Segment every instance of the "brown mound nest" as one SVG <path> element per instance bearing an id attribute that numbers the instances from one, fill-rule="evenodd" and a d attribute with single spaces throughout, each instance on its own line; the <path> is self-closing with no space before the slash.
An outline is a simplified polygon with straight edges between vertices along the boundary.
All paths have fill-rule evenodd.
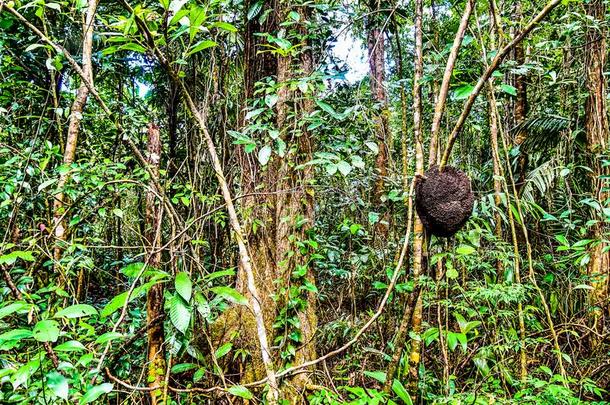
<path id="1" fill-rule="evenodd" d="M 441 173 L 436 166 L 430 169 L 422 176 L 417 179 L 415 190 L 415 202 L 417 212 L 427 232 L 440 237 L 448 237 L 454 235 L 467 221 L 471 217 L 474 201 L 470 180 L 466 174 L 460 170 L 446 165 Z"/>

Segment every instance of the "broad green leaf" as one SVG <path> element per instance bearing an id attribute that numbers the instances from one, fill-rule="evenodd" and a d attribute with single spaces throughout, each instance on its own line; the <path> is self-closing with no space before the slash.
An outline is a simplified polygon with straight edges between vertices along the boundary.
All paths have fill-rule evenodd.
<path id="1" fill-rule="evenodd" d="M 399 380 L 395 379 L 394 379 L 392 383 L 392 389 L 397 396 L 407 405 L 412 405 L 412 399 L 403 385 Z"/>
<path id="2" fill-rule="evenodd" d="M 106 394 L 111 392 L 113 388 L 113 384 L 109 383 L 105 383 L 103 384 L 91 387 L 83 396 L 80 400 L 80 405 L 90 403 L 97 400 L 101 395 Z"/>
<path id="3" fill-rule="evenodd" d="M 196 364 L 190 363 L 182 363 L 174 365 L 171 369 L 171 373 L 174 374 L 182 373 L 198 367 Z"/>
<path id="4" fill-rule="evenodd" d="M 247 17 L 248 21 L 252 20 L 254 18 L 258 15 L 261 10 L 264 3 L 264 1 L 263 0 L 259 0 L 257 1 L 251 5 L 247 13 Z"/>
<path id="5" fill-rule="evenodd" d="M 62 317 L 71 319 L 94 315 L 98 315 L 98 311 L 92 306 L 87 304 L 76 304 L 63 309 L 57 312 L 54 316 L 54 318 L 60 318 Z"/>
<path id="6" fill-rule="evenodd" d="M 352 166 L 347 162 L 342 160 L 337 163 L 337 167 L 339 171 L 343 176 L 347 176 L 352 170 Z"/>
<path id="7" fill-rule="evenodd" d="M 475 88 L 471 85 L 468 84 L 455 89 L 454 94 L 455 99 L 459 100 L 468 98 L 473 91 L 474 89 Z"/>
<path id="8" fill-rule="evenodd" d="M 186 272 L 181 272 L 176 275 L 175 282 L 175 286 L 176 290 L 185 301 L 188 302 L 190 301 L 192 294 L 192 283 L 189 276 Z"/>
<path id="9" fill-rule="evenodd" d="M 227 276 L 233 276 L 235 275 L 235 271 L 231 269 L 227 269 L 229 270 L 223 270 L 214 272 L 204 276 L 205 281 L 210 281 L 217 278 Z"/>
<path id="10" fill-rule="evenodd" d="M 118 332 L 114 332 L 110 331 L 103 334 L 98 337 L 95 341 L 96 344 L 102 344 L 112 340 L 119 339 L 124 337 L 124 335 Z"/>
<path id="11" fill-rule="evenodd" d="M 3 264 L 11 265 L 15 263 L 18 258 L 25 261 L 33 262 L 35 259 L 31 251 L 21 251 L 17 250 L 5 255 L 0 256 L 0 265 Z"/>
<path id="12" fill-rule="evenodd" d="M 502 91 L 509 94 L 513 96 L 517 96 L 517 89 L 514 87 L 510 85 L 506 84 L 501 84 L 500 87 Z"/>
<path id="13" fill-rule="evenodd" d="M 11 382 L 13 386 L 13 390 L 17 388 L 28 381 L 31 376 L 37 371 L 40 366 L 40 360 L 32 360 L 27 363 L 19 368 L 11 377 Z"/>
<path id="14" fill-rule="evenodd" d="M 474 247 L 467 245 L 461 245 L 456 249 L 456 253 L 462 255 L 469 255 L 477 251 L 476 250 Z"/>
<path id="15" fill-rule="evenodd" d="M 236 304 L 243 305 L 248 305 L 248 301 L 246 298 L 233 288 L 224 286 L 215 287 L 211 288 L 211 291 L 225 299 Z"/>
<path id="16" fill-rule="evenodd" d="M 240 385 L 234 385 L 234 386 L 229 387 L 228 392 L 235 396 L 237 396 L 247 400 L 253 399 L 253 395 L 248 388 L 245 387 Z"/>
<path id="17" fill-rule="evenodd" d="M 56 321 L 52 320 L 44 320 L 37 322 L 33 330 L 33 337 L 37 340 L 41 342 L 56 342 L 59 336 L 60 330 L 59 325 Z"/>
<path id="18" fill-rule="evenodd" d="M 139 262 L 134 262 L 136 263 L 131 263 L 124 267 L 120 270 L 121 273 L 128 277 L 133 278 L 137 277 L 138 275 L 142 270 L 145 265 L 145 263 Z"/>
<path id="19" fill-rule="evenodd" d="M 237 28 L 233 25 L 227 22 L 224 22 L 220 21 L 222 22 L 217 22 L 213 24 L 212 25 L 222 30 L 227 31 L 233 33 L 237 32 Z"/>
<path id="20" fill-rule="evenodd" d="M 374 142 L 370 141 L 366 141 L 365 144 L 375 155 L 379 153 L 379 149 L 378 145 Z"/>
<path id="21" fill-rule="evenodd" d="M 100 317 L 103 318 L 107 317 L 114 313 L 115 311 L 124 306 L 127 299 L 128 292 L 124 292 L 112 298 L 105 306 L 100 313 Z"/>
<path id="22" fill-rule="evenodd" d="M 386 380 L 386 372 L 382 371 L 364 371 L 363 374 L 369 377 L 374 379 L 383 384 Z"/>
<path id="23" fill-rule="evenodd" d="M 55 371 L 50 371 L 46 376 L 47 385 L 56 396 L 67 401 L 69 393 L 69 389 L 68 380 L 64 376 L 59 373 Z"/>
<path id="24" fill-rule="evenodd" d="M 174 295 L 170 300 L 170 308 L 169 313 L 171 322 L 178 330 L 184 334 L 188 328 L 190 323 L 191 315 L 191 310 L 184 301 L 179 295 Z"/>
<path id="25" fill-rule="evenodd" d="M 188 56 L 209 48 L 216 46 L 218 44 L 214 41 L 208 40 L 203 40 L 196 43 L 196 44 L 192 46 L 190 51 L 185 55 Z"/>
<path id="26" fill-rule="evenodd" d="M 215 352 L 215 357 L 218 359 L 222 357 L 231 351 L 233 344 L 230 342 L 228 342 L 219 347 Z"/>
<path id="27" fill-rule="evenodd" d="M 448 332 L 447 335 L 447 344 L 450 350 L 453 351 L 454 351 L 457 346 L 458 343 L 457 334 L 453 332 Z"/>
<path id="28" fill-rule="evenodd" d="M 0 309 L 0 319 L 2 319 L 16 312 L 20 311 L 29 310 L 32 306 L 33 305 L 23 302 L 15 302 L 1 308 Z"/>
<path id="29" fill-rule="evenodd" d="M 0 335 L 0 343 L 15 340 L 20 340 L 22 339 L 31 338 L 33 335 L 32 331 L 28 329 L 15 329 L 4 333 Z"/>
<path id="30" fill-rule="evenodd" d="M 85 351 L 86 349 L 84 345 L 80 342 L 75 340 L 71 340 L 63 343 L 55 347 L 54 350 L 62 352 L 66 352 Z"/>

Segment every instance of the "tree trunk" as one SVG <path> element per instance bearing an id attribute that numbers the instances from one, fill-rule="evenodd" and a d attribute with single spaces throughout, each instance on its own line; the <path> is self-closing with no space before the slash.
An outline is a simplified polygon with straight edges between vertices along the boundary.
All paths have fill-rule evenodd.
<path id="1" fill-rule="evenodd" d="M 423 9 L 423 0 L 415 0 L 415 69 L 413 81 L 414 130 L 414 139 L 416 147 L 416 175 L 423 175 L 424 171 L 424 159 L 422 125 L 422 97 L 421 80 L 423 76 L 423 31 L 422 27 Z M 416 213 L 414 228 L 413 259 L 412 275 L 416 284 L 423 269 L 423 265 L 424 245 L 425 241 L 423 224 Z M 421 347 L 420 340 L 412 339 L 409 360 L 409 379 L 408 388 L 411 395 L 414 399 L 417 395 L 418 377 L 418 372 L 421 355 L 420 356 Z M 421 329 L 423 307 L 422 294 L 417 297 L 412 317 L 412 331 L 416 334 L 420 333 Z"/>
<path id="2" fill-rule="evenodd" d="M 370 88 L 373 102 L 378 105 L 379 111 L 375 118 L 376 126 L 375 132 L 378 149 L 375 166 L 377 178 L 375 183 L 374 194 L 374 201 L 378 208 L 381 208 L 384 202 L 383 197 L 385 190 L 384 182 L 387 175 L 387 169 L 389 153 L 388 141 L 390 137 L 389 128 L 389 111 L 387 93 L 385 87 L 385 76 L 384 72 L 385 64 L 385 49 L 384 32 L 376 25 L 376 14 L 374 14 L 369 23 L 367 38 L 368 46 L 368 53 L 370 72 Z M 387 233 L 387 225 L 376 227 L 384 240 Z"/>
<path id="3" fill-rule="evenodd" d="M 295 72 L 300 71 L 307 77 L 314 71 L 311 51 L 304 51 L 297 57 L 279 56 L 271 58 L 269 53 L 257 53 L 261 39 L 254 35 L 259 32 L 274 32 L 277 24 L 270 15 L 263 27 L 256 20 L 249 21 L 245 43 L 245 101 L 253 97 L 255 83 L 274 74 L 280 87 L 277 91 L 278 98 L 274 107 L 275 117 L 275 127 L 280 133 L 279 138 L 286 143 L 286 155 L 282 157 L 274 155 L 265 166 L 261 165 L 254 155 L 239 151 L 242 171 L 242 210 L 246 219 L 246 237 L 250 250 L 256 282 L 259 287 L 265 325 L 270 334 L 270 341 L 274 341 L 285 362 L 297 365 L 317 357 L 313 338 L 317 323 L 314 294 L 303 286 L 315 286 L 307 245 L 314 219 L 312 182 L 313 178 L 313 167 L 309 166 L 304 169 L 294 169 L 299 165 L 312 159 L 313 139 L 306 129 L 307 125 L 301 118 L 314 109 L 311 94 L 303 94 L 298 90 L 290 90 L 287 81 L 297 78 Z M 245 382 L 263 377 L 257 360 L 253 358 L 253 366 L 241 380 Z M 291 381 L 291 388 L 298 390 L 303 389 L 308 381 L 302 374 Z M 237 280 L 237 289 L 245 293 L 245 276 L 243 270 L 239 269 Z M 284 17 L 291 9 L 284 5 L 272 5 L 280 19 Z M 241 319 L 241 329 L 249 329 L 248 319 Z M 307 15 L 307 8 L 298 8 L 302 17 Z M 289 318 L 300 326 L 296 327 L 285 321 Z M 290 303 L 296 300 L 299 304 L 293 307 Z M 241 318 L 250 316 L 243 312 Z"/>
<path id="4" fill-rule="evenodd" d="M 592 20 L 586 34 L 585 43 L 585 63 L 586 85 L 589 94 L 585 106 L 585 125 L 588 147 L 593 157 L 594 182 L 593 187 L 594 198 L 598 201 L 602 207 L 606 206 L 608 198 L 607 186 L 603 177 L 609 174 L 607 167 L 602 167 L 599 155 L 606 152 L 610 132 L 607 113 L 607 84 L 604 75 L 606 52 L 605 31 L 604 27 L 605 9 L 603 0 L 593 0 L 586 5 L 586 12 Z M 607 226 L 602 220 L 593 227 L 593 236 L 595 240 L 590 249 L 590 259 L 587 270 L 593 289 L 590 294 L 590 303 L 594 309 L 591 314 L 594 329 L 600 330 L 603 326 L 603 317 L 608 311 L 608 277 L 610 273 L 610 251 L 603 251 L 607 246 L 603 241 Z"/>
<path id="5" fill-rule="evenodd" d="M 163 294 L 164 289 L 162 283 L 157 283 L 151 287 L 147 294 L 147 323 L 155 323 L 148 330 L 148 347 L 147 351 L 148 367 L 148 380 L 149 386 L 163 387 L 166 367 L 165 354 L 163 349 L 164 337 L 163 322 L 155 322 L 158 317 L 163 316 L 164 299 Z M 152 268 L 159 269 L 161 264 L 161 224 L 163 209 L 162 204 L 157 197 L 161 194 L 156 188 L 153 182 L 149 182 L 149 189 L 146 194 L 145 237 L 149 249 L 146 260 L 146 265 Z M 159 128 L 151 122 L 148 126 L 148 136 L 147 159 L 154 174 L 157 178 L 159 173 L 161 150 L 161 142 Z M 162 389 L 150 391 L 152 405 L 159 403 Z"/>
<path id="6" fill-rule="evenodd" d="M 68 166 L 74 162 L 75 158 L 82 114 L 85 105 L 89 94 L 89 89 L 81 79 L 81 84 L 77 91 L 75 99 L 72 105 L 63 157 L 63 165 Z M 54 232 L 56 239 L 56 244 L 54 248 L 54 265 L 57 272 L 60 268 L 60 263 L 66 238 L 65 204 L 66 204 L 65 196 L 63 191 L 70 177 L 70 171 L 64 171 L 60 176 L 57 187 L 60 191 L 55 197 L 53 208 L 53 220 Z M 93 82 L 92 64 L 91 58 L 93 41 L 93 24 L 97 6 L 97 0 L 89 0 L 87 9 L 83 21 L 82 68 L 83 72 L 89 81 Z M 77 288 L 77 301 L 82 298 L 84 274 L 79 274 Z M 63 283 L 68 280 L 62 280 Z"/>
<path id="7" fill-rule="evenodd" d="M 528 111 L 527 88 L 527 75 L 519 73 L 514 75 L 514 86 L 516 90 L 516 98 L 514 104 L 514 121 L 515 125 L 519 125 L 526 119 Z M 520 154 L 518 162 L 518 171 L 517 186 L 518 190 L 522 189 L 524 185 L 527 172 L 527 167 L 529 158 L 527 153 L 523 148 L 523 144 L 527 138 L 527 130 L 521 128 L 515 139 L 515 145 L 521 145 Z M 514 59 L 518 67 L 522 66 L 526 63 L 524 47 L 522 41 L 514 47 Z M 514 21 L 520 21 L 522 17 L 522 6 L 520 2 L 515 2 Z"/>

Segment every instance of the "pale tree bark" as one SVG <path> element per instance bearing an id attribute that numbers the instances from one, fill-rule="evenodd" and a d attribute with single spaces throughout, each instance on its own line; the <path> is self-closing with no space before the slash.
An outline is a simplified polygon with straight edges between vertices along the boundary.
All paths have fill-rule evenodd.
<path id="1" fill-rule="evenodd" d="M 595 198 L 603 208 L 607 205 L 609 196 L 607 181 L 602 178 L 610 174 L 608 168 L 602 166 L 599 155 L 607 152 L 608 143 L 610 134 L 607 105 L 607 84 L 604 75 L 607 54 L 605 20 L 605 8 L 603 0 L 592 0 L 585 7 L 587 15 L 591 18 L 585 39 L 585 83 L 589 94 L 585 106 L 585 126 L 588 148 L 593 158 L 593 191 Z M 590 256 L 587 271 L 593 289 L 590 294 L 590 304 L 594 308 L 591 312 L 591 319 L 594 329 L 599 330 L 603 328 L 603 321 L 608 312 L 608 285 L 610 273 L 610 251 L 605 251 L 609 246 L 602 240 L 607 239 L 606 234 L 608 230 L 607 223 L 601 221 L 593 226 L 593 236 L 595 240 L 592 244 L 589 252 Z"/>
<path id="2" fill-rule="evenodd" d="M 83 110 L 89 94 L 89 90 L 83 79 L 81 82 L 72 105 L 62 163 L 66 166 L 71 165 L 75 159 Z M 64 171 L 60 176 L 57 186 L 59 192 L 55 197 L 53 208 L 53 224 L 56 243 L 54 250 L 54 265 L 57 272 L 60 268 L 60 263 L 66 238 L 65 206 L 66 202 L 63 190 L 70 178 L 70 171 Z M 89 0 L 87 9 L 83 19 L 82 28 L 83 32 L 82 53 L 82 70 L 88 81 L 93 82 L 92 61 L 93 31 L 95 14 L 98 0 Z M 77 286 L 77 299 L 81 299 L 83 294 L 85 272 L 81 270 L 78 277 Z"/>
<path id="3" fill-rule="evenodd" d="M 415 176 L 424 176 L 424 162 L 422 112 L 422 95 L 421 80 L 423 76 L 423 30 L 422 26 L 423 12 L 423 0 L 415 0 L 415 28 L 414 33 L 415 37 L 413 91 L 413 110 L 414 138 L 416 154 Z M 423 261 L 425 236 L 423 225 L 417 213 L 415 217 L 414 230 L 412 273 L 416 285 L 424 267 Z M 408 389 L 411 396 L 415 398 L 417 394 L 419 364 L 421 357 L 421 341 L 412 338 L 409 357 L 409 378 Z M 421 329 L 423 306 L 422 295 L 418 295 L 412 315 L 412 332 L 419 335 Z"/>
<path id="4" fill-rule="evenodd" d="M 164 289 L 162 283 L 157 283 L 150 288 L 147 294 L 147 322 L 152 325 L 148 330 L 148 346 L 147 350 L 148 370 L 148 383 L 150 387 L 163 387 L 166 368 L 165 354 L 163 349 L 164 337 L 163 322 L 154 322 L 158 318 L 163 316 L 164 299 L 163 295 Z M 146 195 L 145 220 L 145 237 L 149 250 L 147 254 L 146 266 L 156 269 L 160 269 L 161 261 L 161 226 L 163 209 L 158 197 L 162 194 L 151 181 Z M 151 171 L 158 177 L 160 168 L 161 142 L 159 129 L 154 123 L 149 123 L 147 132 L 148 136 L 147 159 Z M 152 405 L 160 403 L 161 389 L 157 389 L 150 392 Z"/>
<path id="5" fill-rule="evenodd" d="M 367 40 L 369 68 L 369 75 L 370 89 L 373 102 L 378 105 L 379 110 L 375 117 L 375 134 L 378 151 L 375 164 L 377 178 L 375 182 L 373 198 L 375 204 L 378 209 L 382 208 L 384 203 L 383 198 L 385 191 L 385 185 L 384 183 L 388 173 L 388 161 L 390 154 L 389 150 L 391 137 L 389 125 L 389 109 L 387 92 L 385 86 L 385 43 L 384 32 L 379 23 L 379 13 L 376 12 L 371 15 L 368 23 Z M 387 222 L 387 215 L 384 215 L 384 220 L 376 224 L 376 232 L 380 237 L 380 241 L 384 241 L 387 237 L 388 225 L 381 222 Z M 378 12 L 379 6 L 378 3 L 371 8 Z"/>

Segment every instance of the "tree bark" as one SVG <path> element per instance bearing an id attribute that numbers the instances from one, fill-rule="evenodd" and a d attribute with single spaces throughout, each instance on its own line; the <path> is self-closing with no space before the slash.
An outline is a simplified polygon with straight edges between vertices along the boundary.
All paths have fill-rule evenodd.
<path id="1" fill-rule="evenodd" d="M 158 196 L 162 194 L 151 181 L 146 196 L 145 237 L 149 250 L 146 261 L 148 267 L 159 269 L 161 264 L 161 223 L 163 210 L 162 205 L 158 200 Z M 148 380 L 149 386 L 163 387 L 166 367 L 165 354 L 163 349 L 164 335 L 163 322 L 156 322 L 148 330 L 148 346 L 147 350 L 148 368 Z M 148 136 L 147 159 L 151 169 L 155 175 L 159 175 L 161 148 L 161 142 L 159 128 L 151 122 L 148 126 Z M 150 288 L 147 294 L 147 321 L 150 325 L 154 320 L 164 316 L 164 299 L 163 295 L 164 289 L 162 283 L 157 283 Z M 150 392 L 152 405 L 159 403 L 162 390 L 158 389 Z"/>
<path id="2" fill-rule="evenodd" d="M 610 174 L 607 167 L 603 167 L 599 155 L 606 152 L 610 134 L 607 105 L 607 85 L 604 73 L 606 62 L 606 51 L 605 9 L 603 0 L 592 0 L 585 6 L 587 14 L 591 19 L 585 38 L 585 74 L 586 86 L 589 94 L 585 106 L 585 126 L 588 148 L 593 158 L 592 166 L 594 171 L 593 180 L 593 188 L 594 197 L 604 208 L 607 204 L 609 195 L 605 181 L 603 177 Z M 587 272 L 593 289 L 590 294 L 590 304 L 594 309 L 591 313 L 591 319 L 594 329 L 600 330 L 603 326 L 603 318 L 608 312 L 608 277 L 610 273 L 610 251 L 603 251 L 608 246 L 603 242 L 608 225 L 601 219 L 593 228 L 593 242 L 590 249 L 590 260 L 587 268 Z"/>
<path id="3" fill-rule="evenodd" d="M 423 0 L 415 0 L 415 58 L 414 62 L 415 68 L 413 82 L 413 100 L 414 138 L 416 149 L 416 175 L 424 175 L 424 159 L 422 125 L 422 95 L 421 80 L 423 76 L 423 30 L 422 26 L 423 12 Z M 418 284 L 418 279 L 423 270 L 423 261 L 425 238 L 423 225 L 418 215 L 416 214 L 414 226 L 414 232 L 412 274 L 415 283 Z M 419 364 L 421 356 L 421 347 L 420 340 L 412 339 L 409 357 L 409 378 L 408 389 L 411 396 L 415 398 L 417 394 Z M 421 330 L 423 302 L 420 294 L 416 300 L 412 318 L 412 333 L 418 334 Z"/>
<path id="4" fill-rule="evenodd" d="M 314 335 L 317 323 L 314 294 L 303 290 L 300 283 L 307 282 L 315 285 L 313 271 L 307 255 L 299 246 L 309 237 L 314 221 L 313 191 L 311 187 L 314 173 L 312 165 L 299 170 L 294 167 L 312 160 L 314 141 L 307 129 L 307 124 L 302 118 L 314 109 L 312 95 L 289 89 L 289 81 L 297 78 L 297 71 L 307 78 L 313 71 L 313 56 L 310 50 L 303 50 L 298 57 L 277 55 L 271 58 L 269 53 L 258 53 L 261 37 L 254 35 L 260 32 L 275 32 L 278 22 L 268 19 L 262 27 L 256 19 L 249 21 L 245 41 L 245 60 L 244 97 L 246 102 L 254 96 L 255 83 L 274 75 L 279 86 L 277 93 L 278 99 L 273 108 L 275 113 L 274 126 L 280 133 L 279 137 L 286 145 L 286 155 L 282 157 L 274 155 L 264 167 L 253 155 L 239 151 L 239 159 L 242 170 L 241 185 L 244 197 L 241 201 L 245 219 L 246 238 L 250 247 L 255 278 L 259 286 L 265 324 L 270 333 L 270 341 L 275 340 L 279 350 L 285 353 L 294 349 L 294 354 L 286 359 L 294 366 L 316 358 Z M 292 339 L 285 329 L 274 328 L 274 324 L 288 313 L 298 318 L 297 340 Z M 295 310 L 288 307 L 291 293 L 302 290 L 299 297 L 307 304 Z M 286 4 L 270 4 L 275 10 L 275 18 L 283 19 L 292 8 Z M 291 381 L 292 389 L 303 390 L 308 381 L 302 374 Z M 253 369 L 248 371 L 242 380 L 246 382 L 258 379 L 262 376 L 254 363 Z M 245 291 L 243 270 L 239 268 L 237 280 L 237 290 Z M 297 281 L 293 276 L 293 271 L 298 268 L 305 269 L 305 276 Z M 297 10 L 304 20 L 309 12 L 303 7 Z M 242 320 L 242 329 L 248 329 L 247 320 Z"/>
<path id="5" fill-rule="evenodd" d="M 372 100 L 379 109 L 375 116 L 375 134 L 378 151 L 375 164 L 376 176 L 373 195 L 374 203 L 378 210 L 386 212 L 383 208 L 384 204 L 385 185 L 384 183 L 388 173 L 389 145 L 391 137 L 389 125 L 389 109 L 387 92 L 385 86 L 385 43 L 384 32 L 380 26 L 378 13 L 373 13 L 368 22 L 367 42 L 369 66 L 369 78 Z M 388 231 L 388 218 L 386 213 L 381 220 L 375 225 L 376 233 L 382 243 L 386 240 Z M 379 9 L 379 3 L 372 8 Z"/>
<path id="6" fill-rule="evenodd" d="M 84 107 L 88 98 L 89 90 L 83 79 L 81 82 L 72 105 L 64 151 L 62 164 L 67 167 L 74 162 L 76 153 L 82 115 Z M 64 192 L 65 187 L 70 178 L 70 171 L 64 171 L 60 176 L 57 187 L 60 191 L 55 197 L 53 205 L 53 223 L 56 242 L 53 253 L 55 270 L 57 271 L 61 268 L 60 263 L 66 238 L 66 233 L 65 208 L 66 200 Z M 97 0 L 89 0 L 87 9 L 83 20 L 82 67 L 83 72 L 90 82 L 93 82 L 92 62 L 91 58 L 92 54 L 93 38 L 93 26 L 97 5 Z M 79 274 L 77 288 L 77 300 L 82 299 L 84 274 Z M 68 280 L 62 280 L 63 283 Z"/>

